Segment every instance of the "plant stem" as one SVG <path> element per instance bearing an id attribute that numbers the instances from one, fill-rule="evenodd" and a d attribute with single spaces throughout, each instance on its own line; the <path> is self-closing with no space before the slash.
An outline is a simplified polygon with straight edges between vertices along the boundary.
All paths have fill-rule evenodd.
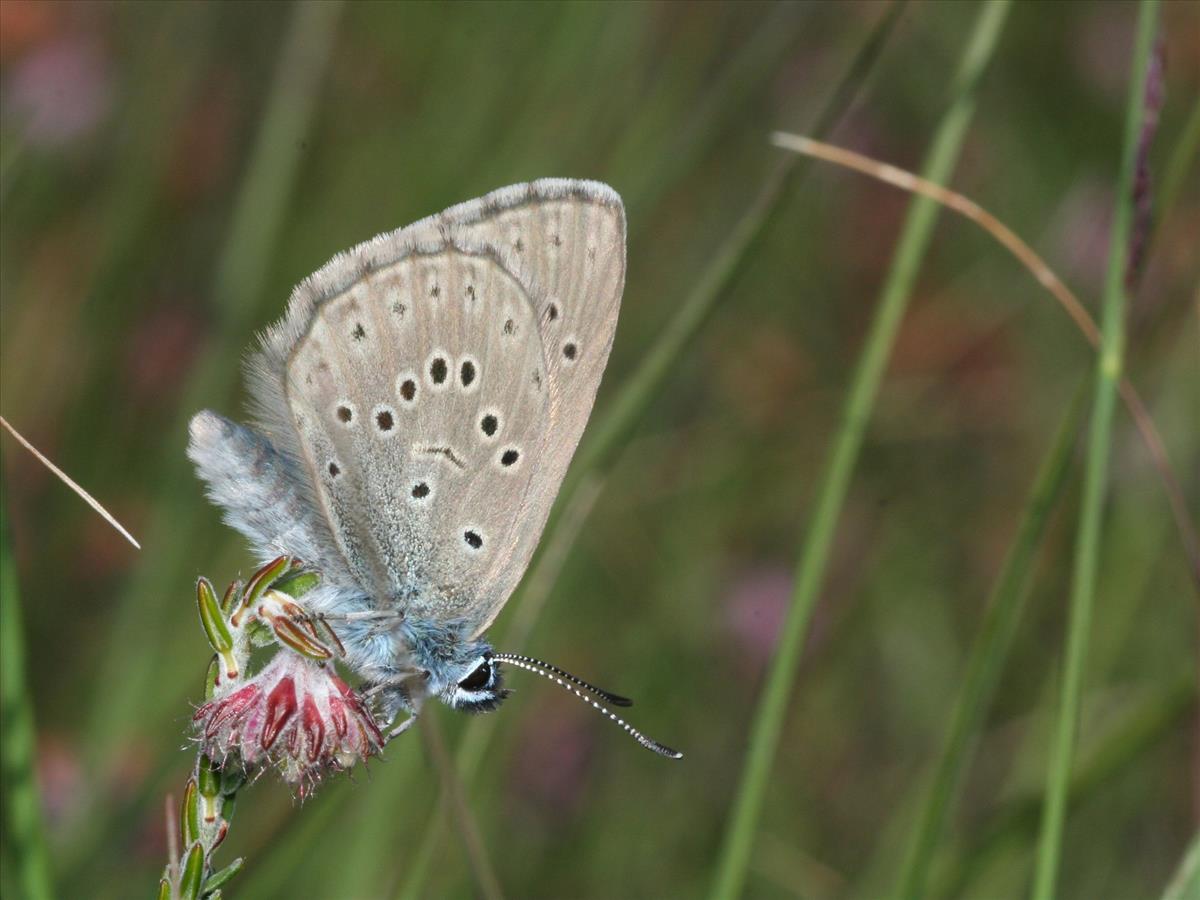
<path id="1" fill-rule="evenodd" d="M 1195 707 L 1197 690 L 1191 673 L 1184 673 L 1170 680 L 1159 692 L 1140 703 L 1133 710 L 1121 713 L 1115 722 L 1086 749 L 1071 774 L 1068 805 L 1078 806 L 1112 781 L 1170 734 L 1177 733 Z M 956 855 L 929 896 L 958 898 L 969 895 L 971 880 L 1000 849 L 1016 844 L 1025 847 L 1037 827 L 1043 795 L 1039 792 L 1023 793 L 1007 802 L 969 837 L 967 847 Z"/>
<path id="2" fill-rule="evenodd" d="M 751 849 L 811 613 L 824 576 L 840 512 L 889 352 L 939 210 L 934 202 L 921 196 L 912 202 L 871 329 L 855 371 L 838 434 L 821 485 L 812 524 L 804 543 L 790 605 L 754 718 L 748 752 L 718 865 L 712 896 L 721 900 L 738 896 L 742 890 Z M 921 174 L 932 181 L 946 182 L 955 162 L 974 109 L 974 89 L 993 52 L 1009 8 L 1008 0 L 991 0 L 981 8 L 954 83 L 951 104 L 939 126 Z"/>
<path id="3" fill-rule="evenodd" d="M 24 638 L 15 561 L 12 555 L 5 502 L 0 498 L 0 724 L 0 748 L 2 761 L 4 821 L 8 846 L 16 871 L 15 882 L 28 900 L 48 900 L 54 896 L 41 813 L 41 800 L 35 774 L 36 745 L 32 697 L 26 680 Z"/>
<path id="4" fill-rule="evenodd" d="M 940 756 L 935 767 L 925 800 L 918 814 L 912 840 L 898 880 L 898 897 L 915 899 L 925 897 L 933 853 L 976 736 L 988 710 L 1028 594 L 1031 572 L 1051 514 L 1061 497 L 1083 418 L 1086 385 L 1080 387 L 1038 472 L 1015 537 L 993 589 L 985 618 L 972 648 Z"/>
<path id="5" fill-rule="evenodd" d="M 1105 497 L 1113 415 L 1122 368 L 1125 296 L 1124 280 L 1132 218 L 1132 191 L 1139 133 L 1141 128 L 1147 66 L 1157 27 L 1157 0 L 1143 0 L 1140 7 L 1125 127 L 1124 143 L 1117 188 L 1103 304 L 1101 345 L 1097 363 L 1090 432 L 1073 569 L 1071 602 L 1061 699 L 1050 760 L 1032 896 L 1037 900 L 1053 898 L 1060 860 L 1068 791 L 1094 600 L 1101 531 L 1101 518 Z"/>
<path id="6" fill-rule="evenodd" d="M 476 821 L 467 802 L 462 782 L 449 755 L 440 726 L 434 714 L 428 713 L 422 717 L 418 726 L 425 741 L 426 747 L 439 774 L 444 801 L 448 804 L 464 846 L 467 858 L 480 895 L 487 900 L 502 900 L 503 893 L 489 857 Z"/>

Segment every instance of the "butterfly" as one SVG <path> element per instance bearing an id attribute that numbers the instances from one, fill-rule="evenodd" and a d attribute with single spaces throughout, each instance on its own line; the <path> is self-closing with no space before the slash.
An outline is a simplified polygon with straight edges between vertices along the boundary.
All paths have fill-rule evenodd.
<path id="1" fill-rule="evenodd" d="M 266 330 L 246 366 L 255 426 L 242 425 L 206 410 L 191 421 L 188 453 L 213 500 L 262 560 L 290 554 L 321 572 L 321 583 L 303 599 L 310 612 L 335 625 L 347 666 L 360 676 L 386 721 L 399 721 L 390 736 L 404 732 L 431 697 L 472 713 L 492 710 L 506 697 L 502 664 L 541 674 L 590 703 L 650 750 L 673 759 L 682 755 L 643 735 L 603 705 L 626 706 L 631 702 L 530 656 L 495 652 L 483 635 L 512 594 L 529 563 L 589 416 L 613 341 L 625 276 L 626 224 L 623 203 L 614 189 L 592 180 L 544 179 L 495 191 L 340 253 L 293 290 L 284 318 Z"/>

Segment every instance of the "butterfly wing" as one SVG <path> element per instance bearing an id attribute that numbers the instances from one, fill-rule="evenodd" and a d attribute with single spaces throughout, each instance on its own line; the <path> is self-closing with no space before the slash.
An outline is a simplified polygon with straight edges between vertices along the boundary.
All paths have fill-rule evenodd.
<path id="1" fill-rule="evenodd" d="M 624 275 L 624 216 L 619 197 L 607 187 L 590 182 L 546 180 L 499 190 L 341 254 L 295 290 L 286 317 L 264 336 L 262 350 L 250 361 L 251 387 L 262 425 L 284 457 L 305 473 L 303 491 L 326 522 L 340 565 L 377 602 L 423 617 L 465 619 L 476 634 L 490 624 L 524 573 L 583 430 L 611 347 Z"/>
<path id="2" fill-rule="evenodd" d="M 489 248 L 449 240 L 415 241 L 401 231 L 369 243 L 337 259 L 298 288 L 285 319 L 268 334 L 253 367 L 254 393 L 273 433 L 290 436 L 290 454 L 301 462 L 345 566 L 376 603 L 439 619 L 470 618 L 481 586 L 491 582 L 519 540 L 519 519 L 549 417 L 546 367 L 527 290 Z"/>

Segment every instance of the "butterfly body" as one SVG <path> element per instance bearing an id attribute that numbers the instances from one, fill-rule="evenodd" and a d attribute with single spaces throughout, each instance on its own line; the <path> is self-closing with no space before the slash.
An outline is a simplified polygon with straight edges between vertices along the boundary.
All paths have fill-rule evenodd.
<path id="1" fill-rule="evenodd" d="M 490 709 L 503 699 L 498 662 L 482 635 L 525 572 L 590 411 L 613 339 L 625 272 L 625 220 L 620 198 L 608 187 L 594 182 L 548 179 L 506 188 L 365 243 L 337 257 L 294 290 L 285 317 L 266 332 L 247 366 L 257 426 L 243 426 L 206 410 L 192 420 L 189 453 L 214 500 L 263 560 L 290 553 L 322 573 L 321 583 L 304 598 L 307 609 L 334 624 L 349 666 L 371 686 L 386 717 L 417 712 L 430 696 L 466 710 Z"/>

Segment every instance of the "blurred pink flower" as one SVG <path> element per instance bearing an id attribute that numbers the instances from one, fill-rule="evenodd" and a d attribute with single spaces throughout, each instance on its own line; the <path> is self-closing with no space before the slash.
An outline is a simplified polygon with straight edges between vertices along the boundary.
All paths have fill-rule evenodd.
<path id="1" fill-rule="evenodd" d="M 4 85 L 4 104 L 6 116 L 16 118 L 25 137 L 31 144 L 52 148 L 65 144 L 93 130 L 108 112 L 111 103 L 112 89 L 109 59 L 98 41 L 79 35 L 63 35 L 31 50 L 17 63 Z"/>
<path id="2" fill-rule="evenodd" d="M 384 744 L 382 734 L 364 702 L 332 669 L 288 651 L 279 651 L 259 673 L 246 680 L 233 682 L 217 697 L 201 706 L 193 716 L 203 751 L 223 764 L 234 753 L 248 770 L 266 766 L 274 766 L 288 783 L 300 786 L 301 795 L 325 773 L 350 768 L 361 759 L 377 754 Z"/>
<path id="3" fill-rule="evenodd" d="M 773 652 L 787 609 L 792 589 L 793 573 L 783 567 L 769 566 L 746 570 L 731 588 L 726 600 L 726 620 L 731 634 L 740 651 L 738 656 L 751 662 L 756 671 L 765 664 Z"/>

